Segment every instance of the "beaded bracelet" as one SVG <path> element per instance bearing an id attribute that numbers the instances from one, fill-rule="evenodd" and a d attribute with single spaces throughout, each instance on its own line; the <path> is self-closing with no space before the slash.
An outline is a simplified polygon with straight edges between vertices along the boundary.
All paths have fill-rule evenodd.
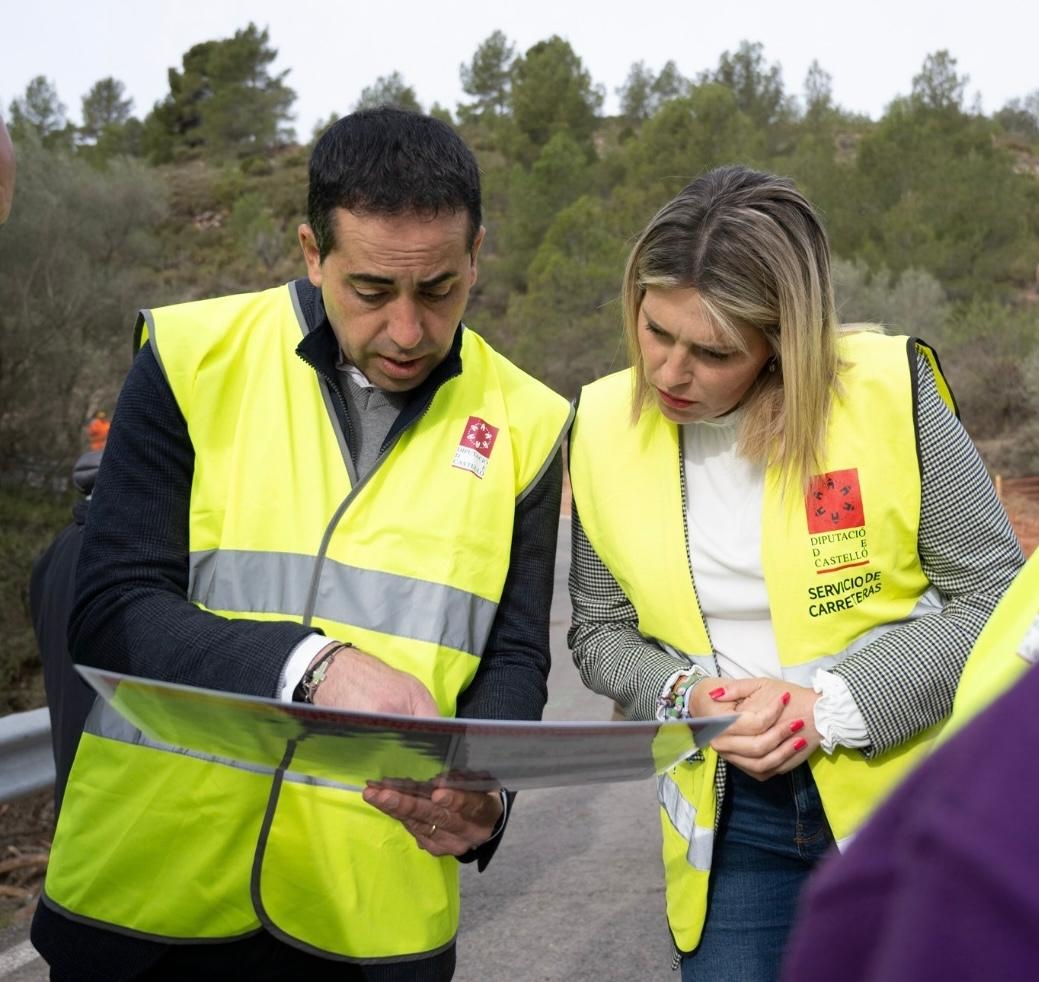
<path id="1" fill-rule="evenodd" d="M 687 718 L 691 715 L 689 711 L 690 691 L 707 676 L 702 669 L 695 667 L 682 681 L 675 685 L 669 694 L 658 698 L 658 704 L 662 709 L 664 719 L 682 719 Z"/>
<path id="2" fill-rule="evenodd" d="M 312 704 L 314 695 L 318 687 L 324 680 L 336 655 L 343 650 L 354 646 L 348 642 L 339 642 L 324 653 L 303 675 L 293 694 L 293 701 Z"/>

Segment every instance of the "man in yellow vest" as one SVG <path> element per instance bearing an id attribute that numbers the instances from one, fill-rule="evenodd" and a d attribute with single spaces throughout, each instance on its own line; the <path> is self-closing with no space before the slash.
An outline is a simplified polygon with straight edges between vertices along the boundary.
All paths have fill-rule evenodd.
<path id="1" fill-rule="evenodd" d="M 308 277 L 270 290 L 143 311 L 136 327 L 140 348 L 115 412 L 80 561 L 70 640 L 75 661 L 160 680 L 354 710 L 426 715 L 540 719 L 549 665 L 548 622 L 561 485 L 560 443 L 571 418 L 568 403 L 511 364 L 462 323 L 483 240 L 479 178 L 474 156 L 448 125 L 428 117 L 384 107 L 343 117 L 318 140 L 310 161 L 308 221 L 298 230 Z M 508 796 L 437 788 L 429 798 L 380 787 L 358 792 L 319 780 L 303 781 L 151 743 L 103 704 L 94 705 L 70 777 L 32 937 L 57 979 L 444 980 L 452 978 L 459 906 L 458 860 L 487 863 L 504 824 Z"/>

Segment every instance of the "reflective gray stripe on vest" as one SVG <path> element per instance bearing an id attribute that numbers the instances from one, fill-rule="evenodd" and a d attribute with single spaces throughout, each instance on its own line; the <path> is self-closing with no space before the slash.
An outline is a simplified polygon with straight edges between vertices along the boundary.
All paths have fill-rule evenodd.
<path id="1" fill-rule="evenodd" d="M 693 868 L 705 872 L 710 871 L 714 840 L 714 829 L 696 826 L 696 809 L 683 796 L 677 785 L 668 774 L 658 776 L 658 798 L 675 830 L 688 842 L 687 861 Z"/>
<path id="2" fill-rule="evenodd" d="M 212 763 L 221 764 L 254 773 L 272 776 L 277 772 L 277 766 L 267 766 L 201 752 L 151 739 L 127 720 L 100 697 L 95 700 L 84 727 L 84 732 L 92 735 L 152 749 L 181 755 Z M 338 790 L 363 791 L 364 786 L 293 772 L 285 774 L 285 779 L 297 783 L 331 788 Z"/>
<path id="3" fill-rule="evenodd" d="M 245 771 L 261 774 L 273 775 L 276 771 L 276 767 L 269 767 L 205 753 L 151 739 L 127 720 L 102 698 L 96 698 L 83 728 L 84 733 L 129 744 L 195 758 L 207 762 L 221 764 Z"/>
<path id="4" fill-rule="evenodd" d="M 409 577 L 346 565 L 324 558 L 320 585 L 312 615 L 386 634 L 448 647 L 479 657 L 486 646 L 497 610 L 496 603 L 458 588 Z M 231 550 L 212 550 L 191 553 L 188 598 L 212 610 L 247 613 L 268 613 L 304 618 L 315 558 L 300 554 Z"/>
<path id="5" fill-rule="evenodd" d="M 782 680 L 811 689 L 813 676 L 817 670 L 829 671 L 849 656 L 862 649 L 888 632 L 904 624 L 941 610 L 943 603 L 939 590 L 932 586 L 920 596 L 915 606 L 903 620 L 875 626 L 854 640 L 841 652 L 823 656 L 801 664 L 782 668 Z M 718 672 L 714 654 L 686 654 L 658 641 L 661 646 L 677 658 L 699 666 L 711 676 Z"/>

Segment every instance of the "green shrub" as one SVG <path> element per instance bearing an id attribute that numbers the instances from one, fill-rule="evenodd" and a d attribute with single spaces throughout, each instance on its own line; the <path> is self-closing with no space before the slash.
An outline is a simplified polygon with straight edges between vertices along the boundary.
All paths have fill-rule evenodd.
<path id="1" fill-rule="evenodd" d="M 28 587 L 32 563 L 47 547 L 56 535 L 71 519 L 71 507 L 74 491 L 59 495 L 28 487 L 0 486 L 0 635 L 5 639 L 0 654 L 0 715 L 39 707 L 44 704 L 41 665 L 29 614 Z"/>

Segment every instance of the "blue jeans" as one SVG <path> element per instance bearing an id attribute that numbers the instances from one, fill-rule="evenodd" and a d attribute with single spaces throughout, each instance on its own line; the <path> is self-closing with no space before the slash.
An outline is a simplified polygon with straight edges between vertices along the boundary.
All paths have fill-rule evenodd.
<path id="1" fill-rule="evenodd" d="M 726 792 L 713 854 L 706 923 L 699 947 L 681 960 L 681 982 L 769 982 L 779 976 L 783 950 L 796 913 L 799 893 L 807 876 L 834 842 L 809 767 L 803 764 L 791 772 L 760 783 L 731 765 L 728 769 Z"/>

